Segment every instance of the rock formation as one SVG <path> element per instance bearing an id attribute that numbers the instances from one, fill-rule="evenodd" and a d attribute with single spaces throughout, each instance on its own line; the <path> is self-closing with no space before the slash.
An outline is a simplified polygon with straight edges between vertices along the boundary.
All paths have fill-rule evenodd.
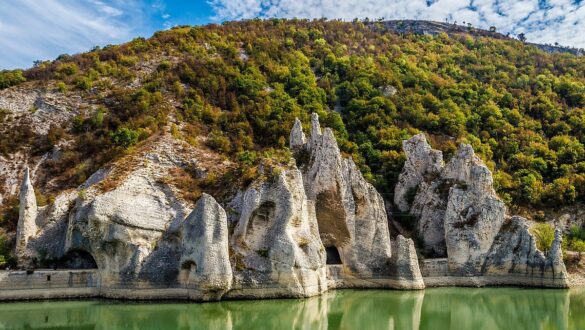
<path id="1" fill-rule="evenodd" d="M 513 216 L 505 222 L 487 256 L 483 268 L 483 273 L 502 276 L 528 278 L 525 280 L 531 280 L 533 285 L 542 285 L 547 280 L 558 286 L 564 286 L 566 278 L 566 269 L 563 262 L 561 249 L 562 237 L 561 231 L 557 229 L 555 232 L 555 238 L 547 256 L 542 252 L 537 249 L 535 240 L 529 231 L 529 227 L 526 219 L 518 216 Z"/>
<path id="2" fill-rule="evenodd" d="M 398 235 L 395 241 L 393 241 L 392 248 L 392 255 L 390 273 L 398 282 L 397 288 L 424 288 L 425 286 L 419 267 L 417 254 L 413 241 L 402 236 L 403 235 Z"/>
<path id="3" fill-rule="evenodd" d="M 24 171 L 24 175 L 20 189 L 20 198 L 19 217 L 17 226 L 16 241 L 16 247 L 15 252 L 19 265 L 23 265 L 30 260 L 30 255 L 28 254 L 27 247 L 29 240 L 36 235 L 38 230 L 36 222 L 37 218 L 38 210 L 34 189 L 31 181 L 29 169 L 27 166 Z"/>
<path id="4" fill-rule="evenodd" d="M 326 127 L 322 132 L 317 114 L 311 114 L 311 135 L 307 142 L 302 145 L 304 135 L 299 121 L 296 122 L 290 136 L 290 147 L 296 155 L 297 161 L 303 173 L 303 181 L 307 198 L 314 201 L 321 240 L 326 248 L 334 248 L 338 250 L 346 272 L 357 278 L 389 277 L 396 266 L 393 260 L 400 260 L 400 267 L 412 268 L 409 286 L 413 288 L 420 288 L 422 282 L 416 256 L 409 253 L 403 260 L 401 255 L 392 260 L 391 245 L 386 212 L 383 199 L 371 184 L 366 181 L 353 161 L 342 157 L 332 130 Z M 402 265 L 405 262 L 410 262 L 409 266 Z M 409 244 L 402 242 L 401 246 Z"/>
<path id="5" fill-rule="evenodd" d="M 434 180 L 439 176 L 444 165 L 442 153 L 431 148 L 423 134 L 419 134 L 403 142 L 403 147 L 407 157 L 404 167 L 399 177 L 395 190 L 394 201 L 399 211 L 404 212 L 409 211 L 418 218 L 417 225 L 417 231 L 422 242 L 424 254 L 429 255 L 442 256 L 446 255 L 445 234 L 443 219 L 446 206 L 443 187 L 440 181 Z"/>
<path id="6" fill-rule="evenodd" d="M 290 135 L 290 146 L 291 150 L 298 150 L 298 149 L 303 147 L 306 143 L 306 138 L 304 133 L 302 129 L 302 125 L 301 121 L 297 118 L 296 118 L 292 129 Z"/>
<path id="7" fill-rule="evenodd" d="M 473 152 L 471 146 L 464 144 L 443 171 L 443 177 L 456 183 L 450 188 L 445 217 L 445 238 L 450 272 L 458 274 L 477 274 L 481 272 L 482 265 L 489 250 L 504 221 L 506 209 L 504 203 L 498 198 L 494 189 L 492 176 L 489 170 Z"/>
<path id="8" fill-rule="evenodd" d="M 98 277 L 99 294 L 108 297 L 209 299 L 242 298 L 305 297 L 321 294 L 331 288 L 355 287 L 359 288 L 382 287 L 406 289 L 425 288 L 413 240 L 399 235 L 391 240 L 384 201 L 374 187 L 365 180 L 352 160 L 343 158 L 331 129 L 322 130 L 316 114 L 311 117 L 311 135 L 306 139 L 300 121 L 296 121 L 290 136 L 290 145 L 297 163 L 260 168 L 260 177 L 247 187 L 232 191 L 224 200 L 228 213 L 211 195 L 203 194 L 192 209 L 164 179 L 189 160 L 185 157 L 177 157 L 175 145 L 163 138 L 152 148 L 124 159 L 111 168 L 98 171 L 76 190 L 61 193 L 50 206 L 37 208 L 29 171 L 25 171 L 21 189 L 21 203 L 16 250 L 20 267 L 35 266 L 34 260 L 45 267 L 92 268 L 87 274 Z M 418 232 L 426 251 L 449 256 L 445 274 L 462 278 L 482 277 L 483 283 L 566 287 L 567 281 L 561 251 L 561 234 L 557 230 L 553 246 L 547 255 L 537 250 L 526 221 L 518 217 L 507 218 L 504 204 L 495 194 L 491 173 L 469 146 L 463 145 L 445 166 L 440 152 L 431 149 L 422 134 L 404 143 L 408 158 L 397 187 L 396 202 L 401 210 L 408 210 L 418 218 Z M 207 172 L 197 166 L 198 174 Z"/>
<path id="9" fill-rule="evenodd" d="M 88 189 L 77 199 L 76 204 L 70 215 L 65 251 L 78 250 L 86 251 L 92 255 L 102 273 L 102 281 L 114 284 L 141 279 L 159 283 L 167 281 L 178 273 L 178 225 L 184 218 L 187 211 L 170 189 L 158 181 L 148 166 L 133 171 L 111 191 L 103 192 L 93 186 Z"/>
<path id="10" fill-rule="evenodd" d="M 342 158 L 335 138 L 331 129 L 326 128 L 322 133 L 317 115 L 313 114 L 311 120 L 312 131 L 308 143 L 302 146 L 295 144 L 295 136 L 300 134 L 293 129 L 291 136 L 291 149 L 307 153 L 308 163 L 300 165 L 303 172 L 303 181 L 308 199 L 315 201 L 316 214 L 321 238 L 325 247 L 334 247 L 339 251 L 343 264 L 352 272 L 360 276 L 368 277 L 375 273 L 382 273 L 388 270 L 391 248 L 386 215 L 382 198 L 369 183 L 365 181 L 352 160 Z"/>
<path id="11" fill-rule="evenodd" d="M 234 290 L 229 294 L 236 297 L 248 295 L 267 296 L 305 297 L 319 294 L 327 290 L 327 283 L 325 265 L 325 251 L 320 240 L 313 205 L 305 196 L 301 173 L 294 167 L 282 171 L 270 180 L 254 182 L 243 195 L 239 211 L 240 215 L 232 237 L 231 246 L 233 250 L 234 278 Z"/>
<path id="12" fill-rule="evenodd" d="M 181 225 L 181 248 L 182 252 L 181 267 L 189 270 L 188 287 L 195 289 L 194 298 L 199 298 L 205 300 L 217 300 L 232 287 L 232 272 L 229 255 L 227 219 L 224 209 L 209 194 L 203 194 L 196 204 L 194 209 Z"/>
<path id="13" fill-rule="evenodd" d="M 413 199 L 419 184 L 425 180 L 431 180 L 436 177 L 444 165 L 442 153 L 436 150 L 433 150 L 427 142 L 424 134 L 418 134 L 408 140 L 403 141 L 403 149 L 406 155 L 406 161 L 402 172 L 395 187 L 394 201 L 398 209 L 402 212 L 410 211 L 409 210 Z"/>
<path id="14" fill-rule="evenodd" d="M 417 222 L 417 234 L 422 244 L 422 251 L 428 256 L 447 256 L 449 274 L 459 276 L 514 276 L 507 284 L 524 283 L 548 286 L 566 286 L 566 271 L 560 255 L 560 235 L 558 235 L 553 248 L 547 258 L 537 249 L 525 220 L 518 217 L 507 218 L 505 205 L 497 195 L 493 187 L 493 180 L 491 172 L 475 154 L 470 145 L 462 145 L 449 162 L 443 167 L 436 167 L 442 157 L 439 151 L 432 150 L 422 135 L 418 135 L 403 143 L 408 158 L 396 188 L 395 202 L 400 209 L 410 209 Z M 404 192 L 416 186 L 416 193 L 412 202 L 405 198 Z M 523 276 L 530 279 L 518 279 Z"/>

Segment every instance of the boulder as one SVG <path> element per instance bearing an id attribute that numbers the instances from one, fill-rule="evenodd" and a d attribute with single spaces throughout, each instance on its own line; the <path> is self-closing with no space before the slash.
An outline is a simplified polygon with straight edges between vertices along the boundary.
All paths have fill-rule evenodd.
<path id="1" fill-rule="evenodd" d="M 313 203 L 307 200 L 300 171 L 294 167 L 287 169 L 275 170 L 272 179 L 266 180 L 261 179 L 253 183 L 244 193 L 238 210 L 240 215 L 231 238 L 232 262 L 234 269 L 234 283 L 229 293 L 230 297 L 305 297 L 319 294 L 327 290 L 325 263 L 325 250 L 319 238 L 318 228 Z"/>
<path id="2" fill-rule="evenodd" d="M 230 289 L 232 282 L 232 271 L 230 263 L 227 221 L 226 213 L 213 197 L 207 194 L 203 194 L 196 204 L 194 209 L 181 225 L 181 244 L 182 248 L 181 269 L 189 269 L 188 287 L 195 290 L 193 298 L 207 300 L 218 300 Z"/>
<path id="3" fill-rule="evenodd" d="M 390 273 L 397 281 L 398 283 L 397 287 L 401 289 L 424 289 L 425 285 L 419 267 L 417 253 L 412 239 L 408 239 L 399 234 L 392 243 L 392 253 Z"/>

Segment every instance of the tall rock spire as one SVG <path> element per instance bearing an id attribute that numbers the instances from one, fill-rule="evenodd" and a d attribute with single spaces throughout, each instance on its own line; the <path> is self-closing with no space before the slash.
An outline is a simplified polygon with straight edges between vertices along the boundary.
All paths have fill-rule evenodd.
<path id="1" fill-rule="evenodd" d="M 312 113 L 311 116 L 311 138 L 310 136 L 311 146 L 312 146 L 316 144 L 320 138 L 322 134 L 320 125 L 319 121 L 319 117 L 317 113 Z"/>
<path id="2" fill-rule="evenodd" d="M 37 229 L 36 220 L 38 209 L 33 186 L 30 179 L 30 172 L 28 167 L 25 167 L 24 175 L 20 189 L 20 199 L 19 218 L 17 226 L 16 245 L 16 254 L 19 264 L 22 264 L 23 259 L 25 259 L 27 255 L 26 250 L 29 239 L 36 235 Z"/>
<path id="3" fill-rule="evenodd" d="M 306 143 L 306 138 L 302 128 L 302 124 L 300 120 L 296 117 L 295 122 L 293 128 L 291 131 L 289 139 L 289 146 L 291 150 L 296 150 L 302 148 Z"/>

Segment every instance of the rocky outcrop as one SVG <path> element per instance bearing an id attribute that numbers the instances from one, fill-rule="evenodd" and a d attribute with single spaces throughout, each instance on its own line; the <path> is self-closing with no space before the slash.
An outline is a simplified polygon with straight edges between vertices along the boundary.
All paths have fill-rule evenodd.
<path id="1" fill-rule="evenodd" d="M 409 211 L 414 197 L 419 184 L 425 180 L 430 181 L 437 176 L 444 165 L 443 160 L 442 153 L 432 149 L 426 141 L 425 135 L 421 133 L 408 140 L 403 141 L 403 149 L 406 155 L 406 161 L 397 183 L 395 187 L 394 197 L 394 201 L 399 211 L 404 212 Z"/>
<path id="2" fill-rule="evenodd" d="M 352 160 L 342 158 L 335 138 L 331 129 L 326 128 L 322 133 L 317 114 L 313 114 L 311 120 L 312 131 L 308 143 L 301 147 L 290 144 L 293 150 L 300 148 L 308 155 L 306 164 L 300 164 L 303 174 L 303 181 L 306 194 L 308 199 L 315 201 L 316 215 L 319 226 L 320 237 L 325 247 L 334 247 L 339 251 L 342 263 L 352 272 L 359 276 L 368 277 L 375 273 L 382 273 L 388 270 L 388 264 L 391 254 L 391 247 L 386 215 L 382 198 L 369 183 L 365 181 Z M 299 134 L 293 130 L 293 134 Z"/>
<path id="3" fill-rule="evenodd" d="M 558 286 L 563 287 L 566 285 L 567 273 L 562 257 L 561 245 L 562 241 L 562 234 L 560 230 L 555 230 L 555 238 L 550 250 L 547 255 L 537 249 L 535 240 L 529 231 L 529 226 L 526 219 L 518 216 L 514 216 L 507 220 L 496 238 L 486 258 L 483 268 L 483 273 L 492 275 L 496 275 L 510 277 L 518 277 L 533 281 L 534 285 Z"/>
<path id="4" fill-rule="evenodd" d="M 155 141 L 146 149 L 124 158 L 107 170 L 100 170 L 90 177 L 87 182 L 79 187 L 75 202 L 69 212 L 63 250 L 64 255 L 74 251 L 89 255 L 94 261 L 100 271 L 102 285 L 111 287 L 133 285 L 160 286 L 177 284 L 180 270 L 181 248 L 180 228 L 183 221 L 190 212 L 190 207 L 166 181 L 172 170 L 189 162 L 187 151 L 179 152 L 184 145 L 164 136 Z"/>
<path id="5" fill-rule="evenodd" d="M 389 277 L 397 274 L 392 260 L 391 243 L 386 212 L 383 199 L 373 186 L 365 180 L 353 161 L 342 157 L 332 130 L 326 127 L 322 132 L 317 114 L 311 114 L 311 134 L 307 143 L 301 144 L 303 134 L 300 122 L 296 122 L 290 138 L 290 147 L 295 152 L 297 161 L 303 173 L 303 181 L 307 198 L 315 202 L 315 209 L 321 240 L 326 248 L 333 248 L 339 252 L 344 272 L 356 278 Z M 401 267 L 412 268 L 411 277 L 402 272 L 404 281 L 399 286 L 410 280 L 413 288 L 420 287 L 421 278 L 416 255 L 408 254 L 408 257 L 396 256 L 395 260 L 400 260 Z M 407 267 L 403 263 L 410 263 Z"/>
<path id="6" fill-rule="evenodd" d="M 305 297 L 319 294 L 327 290 L 325 263 L 325 251 L 320 240 L 313 204 L 307 200 L 300 171 L 294 168 L 284 169 L 270 180 L 256 182 L 243 194 L 239 211 L 240 216 L 231 239 L 231 248 L 233 249 L 232 262 L 234 266 L 234 281 L 233 290 L 228 294 L 232 297 L 254 295 L 258 297 Z"/>
<path id="7" fill-rule="evenodd" d="M 398 282 L 398 286 L 401 288 L 418 289 L 418 288 L 423 289 L 425 286 L 418 263 L 418 259 L 414 243 L 411 239 L 406 238 L 399 234 L 394 242 L 393 240 L 392 249 L 392 253 L 390 273 Z"/>
<path id="8" fill-rule="evenodd" d="M 20 198 L 19 217 L 17 226 L 16 241 L 16 247 L 15 252 L 19 265 L 23 266 L 30 261 L 30 255 L 27 250 L 27 246 L 30 239 L 37 235 L 38 228 L 36 223 L 38 210 L 35 193 L 31 181 L 29 167 L 25 167 L 24 175 L 20 189 Z"/>
<path id="9" fill-rule="evenodd" d="M 193 288 L 192 298 L 206 300 L 217 300 L 232 287 L 232 270 L 230 265 L 227 220 L 226 213 L 213 197 L 207 194 L 203 194 L 196 204 L 194 209 L 181 225 L 181 268 L 189 271 L 187 287 Z"/>
<path id="10" fill-rule="evenodd" d="M 407 159 L 395 187 L 394 202 L 399 211 L 404 212 L 409 211 L 418 218 L 416 228 L 423 246 L 424 255 L 442 256 L 446 255 L 445 233 L 443 221 L 446 204 L 443 194 L 444 188 L 440 182 L 436 180 L 444 166 L 442 153 L 431 148 L 423 134 L 419 134 L 403 142 L 403 146 Z"/>
<path id="11" fill-rule="evenodd" d="M 494 189 L 492 176 L 489 170 L 474 154 L 470 146 L 464 144 L 443 171 L 443 177 L 456 183 L 450 188 L 445 217 L 445 238 L 450 272 L 454 274 L 479 274 L 486 256 L 490 249 L 504 221 L 506 209 L 504 203 L 498 198 Z"/>
<path id="12" fill-rule="evenodd" d="M 424 138 L 419 135 L 404 143 L 407 157 L 414 156 L 413 160 L 407 159 L 407 164 L 422 164 L 420 169 L 410 165 L 406 166 L 400 176 L 398 191 L 403 191 L 417 182 L 417 190 L 411 205 L 406 202 L 417 222 L 417 234 L 422 244 L 422 252 L 432 257 L 448 256 L 448 273 L 452 276 L 514 276 L 512 280 L 497 283 L 507 283 L 549 286 L 566 286 L 566 271 L 560 255 L 560 235 L 556 238 L 555 245 L 547 258 L 538 250 L 524 220 L 518 217 L 507 220 L 506 207 L 493 188 L 493 180 L 491 172 L 475 154 L 471 145 L 462 145 L 448 163 L 443 167 L 426 170 L 428 164 L 439 164 L 431 159 L 442 159 L 439 151 L 430 152 L 430 147 Z M 406 201 L 399 198 L 394 201 L 398 204 Z M 525 277 L 519 281 L 518 276 Z"/>
<path id="13" fill-rule="evenodd" d="M 293 127 L 291 131 L 289 141 L 290 149 L 293 150 L 298 150 L 303 147 L 306 143 L 306 138 L 302 128 L 302 124 L 300 120 L 297 118 L 294 123 Z"/>
<path id="14" fill-rule="evenodd" d="M 102 282 L 118 283 L 141 279 L 153 282 L 164 282 L 177 275 L 178 269 L 177 228 L 187 212 L 170 190 L 154 178 L 147 167 L 133 172 L 114 189 L 103 194 L 95 188 L 90 188 L 78 199 L 70 217 L 65 250 L 84 250 L 92 255 L 102 273 Z"/>

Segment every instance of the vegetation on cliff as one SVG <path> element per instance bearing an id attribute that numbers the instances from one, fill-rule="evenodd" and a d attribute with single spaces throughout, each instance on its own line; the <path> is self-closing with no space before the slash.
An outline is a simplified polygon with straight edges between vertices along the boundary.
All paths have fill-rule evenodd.
<path id="1" fill-rule="evenodd" d="M 273 19 L 236 22 L 200 27 L 180 27 L 157 33 L 150 39 L 138 38 L 124 45 L 99 48 L 80 55 L 63 55 L 54 61 L 41 63 L 23 72 L 2 72 L 0 89 L 19 83 L 47 86 L 66 95 L 76 92 L 100 105 L 96 111 L 84 111 L 72 121 L 70 130 L 53 126 L 45 136 L 38 136 L 26 129 L 1 131 L 0 152 L 7 154 L 29 144 L 38 155 L 47 152 L 58 140 L 71 139 L 61 159 L 50 164 L 49 174 L 60 177 L 61 188 L 78 185 L 96 170 L 173 122 L 172 134 L 192 144 L 201 143 L 196 137 L 204 135 L 208 146 L 241 162 L 247 171 L 271 150 L 284 148 L 295 116 L 307 124 L 311 112 L 319 113 L 324 125 L 334 129 L 342 152 L 352 156 L 366 177 L 385 193 L 391 193 L 404 162 L 401 142 L 420 131 L 429 133 L 432 145 L 450 156 L 461 141 L 470 143 L 493 172 L 498 193 L 508 203 L 536 207 L 572 204 L 585 199 L 585 59 L 569 54 L 549 54 L 517 41 L 465 35 L 398 35 L 375 23 Z M 147 79 L 137 79 L 143 71 L 148 73 Z"/>

